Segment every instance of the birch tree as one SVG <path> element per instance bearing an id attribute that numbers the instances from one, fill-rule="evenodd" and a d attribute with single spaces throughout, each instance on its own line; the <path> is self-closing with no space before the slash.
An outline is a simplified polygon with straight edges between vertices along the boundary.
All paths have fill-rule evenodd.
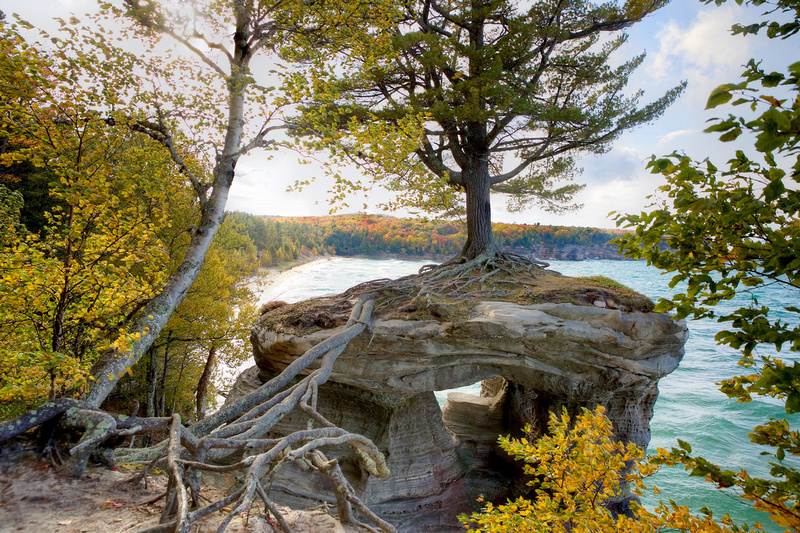
<path id="1" fill-rule="evenodd" d="M 292 2 L 192 2 L 175 5 L 146 0 L 125 0 L 122 6 L 107 6 L 108 12 L 131 23 L 130 33 L 152 46 L 170 39 L 186 52 L 183 60 L 170 59 L 169 68 L 156 70 L 162 84 L 140 100 L 148 118 L 129 121 L 129 128 L 146 135 L 160 143 L 194 189 L 200 210 L 199 218 L 181 262 L 167 280 L 162 290 L 149 302 L 129 329 L 127 341 L 116 350 L 106 352 L 92 369 L 96 381 L 85 400 L 93 405 L 100 405 L 126 370 L 136 363 L 161 331 L 196 279 L 210 245 L 224 217 L 225 205 L 239 159 L 254 149 L 269 147 L 274 142 L 273 133 L 284 126 L 278 117 L 282 102 L 272 97 L 267 87 L 256 82 L 251 69 L 251 62 L 260 55 L 269 54 L 282 32 L 290 22 Z M 192 170 L 187 161 L 188 154 L 201 152 L 214 154 L 209 164 L 209 178 Z M 150 58 L 148 67 L 159 66 L 159 58 Z M 191 138 L 195 144 L 180 143 L 183 136 Z"/>

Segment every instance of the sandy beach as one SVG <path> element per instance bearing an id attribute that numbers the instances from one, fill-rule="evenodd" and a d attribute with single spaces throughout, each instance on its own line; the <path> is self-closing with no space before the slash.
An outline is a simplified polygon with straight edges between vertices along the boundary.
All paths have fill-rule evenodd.
<path id="1" fill-rule="evenodd" d="M 316 256 L 311 258 L 305 259 L 294 265 L 289 267 L 281 266 L 262 269 L 253 277 L 248 281 L 246 285 L 257 297 L 259 306 L 274 300 L 280 300 L 282 295 L 288 288 L 292 288 L 290 282 L 292 278 L 300 276 L 313 265 L 320 262 L 330 261 L 331 257 L 321 256 Z"/>

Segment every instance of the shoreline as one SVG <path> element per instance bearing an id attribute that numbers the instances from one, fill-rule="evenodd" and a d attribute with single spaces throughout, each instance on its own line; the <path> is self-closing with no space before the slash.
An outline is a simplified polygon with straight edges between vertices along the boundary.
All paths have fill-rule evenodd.
<path id="1" fill-rule="evenodd" d="M 330 257 L 345 258 L 368 259 L 388 259 L 410 261 L 428 261 L 443 262 L 453 257 L 453 255 L 443 254 L 428 254 L 420 255 L 400 254 L 384 252 L 373 254 L 364 254 L 340 255 L 332 256 Z"/>
<path id="2" fill-rule="evenodd" d="M 535 245 L 528 247 L 506 247 L 504 251 L 543 261 L 552 260 L 573 261 L 578 262 L 590 260 L 630 261 L 634 259 L 625 257 L 619 254 L 616 246 L 610 245 Z M 443 262 L 453 258 L 456 254 L 427 254 L 419 255 L 384 252 L 379 252 L 372 254 L 350 254 L 343 252 L 327 257 L 335 258 L 380 259 L 388 259 L 414 261 L 428 261 Z"/>
<path id="3" fill-rule="evenodd" d="M 295 287 L 280 287 L 296 275 L 302 275 L 304 271 L 321 262 L 342 259 L 394 260 L 399 261 L 440 262 L 451 256 L 444 256 L 440 259 L 429 256 L 422 257 L 398 254 L 382 253 L 371 255 L 332 255 L 328 254 L 302 257 L 292 261 L 269 267 L 262 267 L 243 283 L 253 294 L 259 307 L 271 302 L 283 300 L 282 295 L 287 292 Z M 282 292 L 277 292 L 279 287 Z"/>
<path id="4" fill-rule="evenodd" d="M 284 281 L 299 270 L 309 265 L 322 261 L 330 260 L 332 256 L 319 255 L 299 258 L 290 262 L 275 266 L 269 267 L 262 267 L 252 276 L 245 282 L 245 286 L 252 291 L 258 301 L 258 305 L 262 305 L 277 298 L 275 296 L 265 299 L 265 296 L 269 295 L 269 288 L 278 286 Z"/>
<path id="5" fill-rule="evenodd" d="M 294 275 L 311 265 L 323 261 L 329 261 L 337 259 L 357 259 L 442 262 L 450 259 L 452 255 L 442 254 L 434 254 L 416 255 L 382 252 L 373 254 L 332 255 L 328 254 L 304 256 L 292 261 L 269 267 L 260 267 L 257 272 L 245 282 L 245 286 L 250 289 L 258 300 L 258 306 L 274 301 L 279 301 L 282 293 L 273 294 L 270 289 L 278 286 Z M 590 256 L 570 257 L 564 257 L 565 254 L 546 253 L 536 259 L 543 261 L 561 260 L 578 262 L 596 260 L 631 261 L 620 256 L 612 257 L 594 257 Z M 512 248 L 508 250 L 518 253 L 521 251 Z"/>

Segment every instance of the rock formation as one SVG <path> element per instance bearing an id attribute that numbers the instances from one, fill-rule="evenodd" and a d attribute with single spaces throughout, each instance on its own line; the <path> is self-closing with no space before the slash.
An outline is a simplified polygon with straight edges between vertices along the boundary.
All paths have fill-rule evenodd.
<path id="1" fill-rule="evenodd" d="M 337 425 L 369 437 L 384 452 L 393 475 L 387 480 L 368 478 L 345 449 L 331 451 L 330 455 L 341 457 L 342 469 L 371 508 L 402 531 L 459 531 L 456 515 L 474 508 L 475 498 L 502 499 L 523 488 L 519 465 L 514 465 L 495 447 L 498 434 L 518 434 L 526 423 L 543 432 L 549 411 L 565 408 L 571 412 L 602 403 L 620 438 L 646 447 L 650 437 L 649 423 L 658 392 L 657 381 L 677 368 L 688 333 L 685 324 L 662 314 L 613 310 L 614 302 L 584 306 L 567 303 L 519 304 L 486 300 L 473 308 L 466 319 L 456 321 L 376 319 L 372 331 L 355 338 L 337 360 L 329 382 L 320 388 L 318 406 L 322 413 Z M 252 335 L 256 366 L 243 373 L 232 396 L 248 392 L 279 372 L 310 347 L 337 332 L 335 322 L 311 318 L 309 333 L 278 327 L 267 312 L 254 327 Z M 272 478 L 271 496 L 281 504 L 309 506 L 330 498 L 326 478 L 301 475 L 289 465 Z M 495 378 L 484 383 L 484 397 L 452 392 L 442 410 L 433 393 Z M 277 433 L 306 422 L 289 414 L 276 429 Z"/>

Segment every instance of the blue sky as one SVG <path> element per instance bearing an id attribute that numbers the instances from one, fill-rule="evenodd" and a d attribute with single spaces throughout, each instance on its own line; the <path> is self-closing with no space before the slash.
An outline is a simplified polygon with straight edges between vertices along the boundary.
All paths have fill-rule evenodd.
<path id="1" fill-rule="evenodd" d="M 651 154 L 662 155 L 678 149 L 697 159 L 708 157 L 721 164 L 731 156 L 736 146 L 720 144 L 713 135 L 701 133 L 710 118 L 727 114 L 731 109 L 719 108 L 709 112 L 704 111 L 706 99 L 713 88 L 725 82 L 735 82 L 749 58 L 764 59 L 765 65 L 778 69 L 789 63 L 788 57 L 796 56 L 797 49 L 788 42 L 770 42 L 764 38 L 731 36 L 729 30 L 732 23 L 757 21 L 761 10 L 741 8 L 732 1 L 720 7 L 708 6 L 694 0 L 673 0 L 670 4 L 629 29 L 629 42 L 620 52 L 621 60 L 646 50 L 648 57 L 629 82 L 630 91 L 642 88 L 645 92 L 642 102 L 656 99 L 667 89 L 687 79 L 688 88 L 678 101 L 657 121 L 623 134 L 609 153 L 580 160 L 585 172 L 577 180 L 588 185 L 577 199 L 584 207 L 580 211 L 560 216 L 532 209 L 519 213 L 508 213 L 501 196 L 493 197 L 493 220 L 503 222 L 608 227 L 614 227 L 614 222 L 606 216 L 610 211 L 639 212 L 650 202 L 646 199 L 663 183 L 660 177 L 649 174 L 644 165 Z M 263 215 L 303 216 L 328 214 L 327 184 L 320 169 L 314 165 L 300 165 L 294 153 L 273 153 L 270 160 L 261 152 L 240 161 L 227 208 Z M 95 8 L 95 0 L 0 0 L 0 8 L 7 13 L 15 12 L 39 27 L 52 27 L 51 17 L 82 14 Z M 306 179 L 315 175 L 321 178 L 302 193 L 286 193 L 286 187 L 298 179 Z M 355 198 L 350 203 L 356 210 L 365 202 L 373 204 L 386 198 L 385 191 L 375 189 L 366 200 Z"/>

